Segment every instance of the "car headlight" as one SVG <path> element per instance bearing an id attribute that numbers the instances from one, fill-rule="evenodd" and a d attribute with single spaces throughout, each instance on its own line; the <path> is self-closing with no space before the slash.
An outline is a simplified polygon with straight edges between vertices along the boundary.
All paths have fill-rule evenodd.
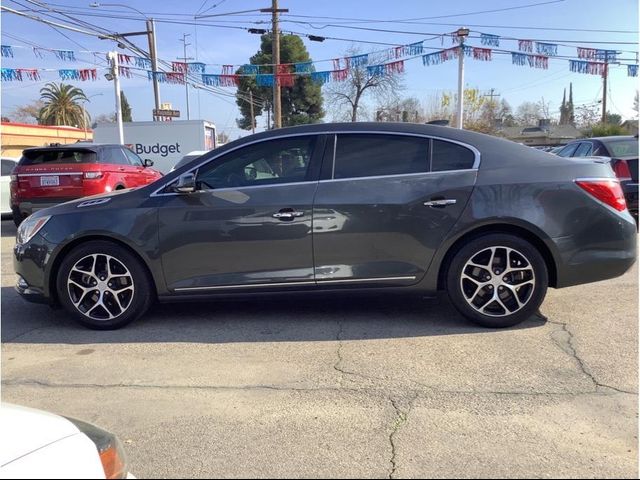
<path id="1" fill-rule="evenodd" d="M 106 479 L 122 479 L 127 478 L 128 468 L 126 457 L 124 451 L 120 442 L 116 436 L 91 424 L 69 417 L 64 417 L 70 421 L 95 444 L 104 470 Z"/>
<path id="2" fill-rule="evenodd" d="M 28 218 L 23 221 L 18 228 L 16 238 L 16 242 L 19 244 L 24 244 L 28 243 L 43 226 L 47 223 L 51 216 L 42 216 L 44 217 L 32 218 Z"/>

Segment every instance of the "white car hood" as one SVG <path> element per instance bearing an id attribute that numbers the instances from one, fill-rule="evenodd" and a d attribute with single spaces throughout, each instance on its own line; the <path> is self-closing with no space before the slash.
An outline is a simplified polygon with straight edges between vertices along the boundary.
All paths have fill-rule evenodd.
<path id="1" fill-rule="evenodd" d="M 54 414 L 6 403 L 2 403 L 0 407 L 0 466 L 4 465 L 47 445 L 80 432 L 74 424 L 62 417 Z"/>

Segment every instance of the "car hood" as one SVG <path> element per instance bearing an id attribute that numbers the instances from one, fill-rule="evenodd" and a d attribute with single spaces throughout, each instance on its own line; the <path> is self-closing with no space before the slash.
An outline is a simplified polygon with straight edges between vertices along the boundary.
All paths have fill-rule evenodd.
<path id="1" fill-rule="evenodd" d="M 57 215 L 77 211 L 78 208 L 85 210 L 96 208 L 112 208 L 116 200 L 120 203 L 127 202 L 131 195 L 140 189 L 131 188 L 129 189 L 123 189 L 108 193 L 93 195 L 71 200 L 51 207 L 36 211 L 31 217 L 36 218 L 49 215 Z"/>
<path id="2" fill-rule="evenodd" d="M 79 429 L 71 422 L 61 416 L 38 410 L 6 403 L 2 403 L 0 407 L 0 423 L 2 427 L 0 435 L 0 467 L 18 458 L 28 454 L 38 449 L 67 437 L 80 433 Z"/>

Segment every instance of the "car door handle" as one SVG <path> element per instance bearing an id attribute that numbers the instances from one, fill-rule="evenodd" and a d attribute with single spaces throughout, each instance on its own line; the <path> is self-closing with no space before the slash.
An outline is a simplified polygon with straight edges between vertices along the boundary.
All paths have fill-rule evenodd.
<path id="1" fill-rule="evenodd" d="M 436 199 L 438 200 L 433 200 L 425 202 L 424 203 L 425 206 L 434 207 L 444 207 L 450 205 L 456 204 L 457 200 L 455 199 Z"/>
<path id="2" fill-rule="evenodd" d="M 281 212 L 275 213 L 271 216 L 280 220 L 291 220 L 297 217 L 300 217 L 304 215 L 304 212 L 292 210 L 283 210 L 279 211 Z"/>

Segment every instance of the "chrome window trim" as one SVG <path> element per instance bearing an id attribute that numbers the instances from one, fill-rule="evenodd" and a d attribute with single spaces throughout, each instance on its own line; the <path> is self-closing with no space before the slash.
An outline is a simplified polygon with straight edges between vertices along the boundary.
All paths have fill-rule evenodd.
<path id="1" fill-rule="evenodd" d="M 476 172 L 478 169 L 462 169 L 460 170 L 453 170 L 433 172 L 424 172 L 404 174 L 386 175 L 375 176 L 346 178 L 332 179 L 320 180 L 319 183 L 341 182 L 350 181 L 370 180 L 375 179 L 391 178 L 406 177 L 429 176 L 443 174 L 452 174 L 466 172 Z"/>
<path id="2" fill-rule="evenodd" d="M 341 134 L 370 134 L 406 136 L 426 138 L 431 140 L 435 139 L 460 145 L 472 151 L 475 157 L 474 163 L 471 169 L 437 172 L 418 172 L 417 174 L 470 171 L 478 169 L 481 161 L 481 154 L 477 148 L 469 144 L 459 141 L 432 135 L 417 133 L 397 132 L 391 131 L 341 130 L 339 131 L 324 131 L 288 134 L 280 135 L 257 140 L 240 145 L 223 153 L 220 153 L 204 160 L 182 174 L 192 173 L 205 164 L 215 160 L 234 151 L 253 145 L 269 141 L 289 138 L 294 137 L 307 136 L 334 135 L 335 139 L 334 144 L 332 171 L 332 177 L 331 181 L 350 180 L 355 180 L 363 178 L 375 178 L 373 177 L 357 177 L 341 179 L 333 179 L 335 166 L 335 160 L 337 141 L 337 136 Z M 174 192 L 158 193 L 179 178 L 177 177 L 170 182 L 163 185 L 150 194 L 150 197 L 163 196 L 184 195 Z M 385 175 L 380 177 L 391 177 L 399 175 Z M 318 181 L 312 180 L 304 183 L 314 183 Z M 279 186 L 287 184 L 272 184 L 272 186 Z M 230 188 L 236 190 L 249 187 Z M 399 174 L 402 175 L 417 175 L 415 174 Z"/>
<path id="3" fill-rule="evenodd" d="M 184 287 L 175 288 L 174 292 L 185 291 L 220 290 L 225 289 L 259 288 L 277 287 L 284 286 L 311 285 L 342 283 L 363 283 L 381 281 L 396 281 L 415 280 L 417 276 L 401 276 L 399 277 L 376 277 L 357 279 L 339 279 L 333 280 L 331 279 L 311 281 L 283 282 L 269 283 L 251 284 L 241 285 L 237 284 L 216 286 Z"/>

